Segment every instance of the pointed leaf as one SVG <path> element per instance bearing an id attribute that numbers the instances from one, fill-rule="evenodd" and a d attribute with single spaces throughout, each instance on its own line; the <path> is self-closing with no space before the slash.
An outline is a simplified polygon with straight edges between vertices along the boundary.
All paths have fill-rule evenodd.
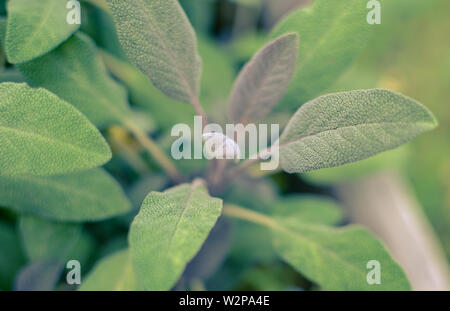
<path id="1" fill-rule="evenodd" d="M 322 226 L 306 225 L 290 227 L 286 224 L 274 229 L 274 246 L 279 255 L 301 273 L 319 285 L 326 290 L 410 290 L 410 285 L 404 273 L 400 267 L 391 257 L 383 245 L 368 232 L 364 229 L 354 226 L 350 226 L 336 229 Z M 368 261 L 377 260 L 381 267 L 381 284 L 370 285 L 367 281 L 367 276 L 370 271 L 367 267 Z"/>
<path id="2" fill-rule="evenodd" d="M 80 239 L 82 228 L 80 224 L 57 222 L 47 220 L 38 217 L 27 215 L 21 217 L 19 225 L 25 251 L 29 260 L 34 261 L 51 258 L 55 259 L 59 259 L 63 261 L 68 259 L 67 257 Z"/>
<path id="3" fill-rule="evenodd" d="M 128 250 L 124 250 L 118 252 L 103 259 L 94 267 L 92 271 L 83 282 L 79 290 L 84 291 L 129 291 L 138 290 L 133 268 Z"/>
<path id="4" fill-rule="evenodd" d="M 102 165 L 111 158 L 111 150 L 97 129 L 90 123 L 86 117 L 70 105 L 45 89 L 33 89 L 25 84 L 3 83 L 0 86 L 0 146 L 0 175 L 49 175 L 67 173 L 91 168 Z"/>
<path id="5" fill-rule="evenodd" d="M 230 99 L 229 108 L 229 115 L 231 120 L 235 123 L 247 124 L 253 121 L 257 121 L 267 116 L 284 95 L 295 71 L 295 67 L 297 62 L 298 48 L 299 43 L 297 34 L 291 33 L 282 36 L 265 45 L 242 70 L 236 82 Z"/>
<path id="6" fill-rule="evenodd" d="M 298 63 L 295 76 L 282 103 L 286 107 L 295 107 L 319 95 L 328 89 L 331 85 L 350 65 L 365 45 L 370 35 L 371 26 L 367 24 L 366 17 L 368 11 L 366 7 L 367 1 L 355 0 L 338 1 L 320 0 L 314 0 L 312 7 L 295 11 L 282 20 L 275 28 L 272 35 L 273 38 L 288 32 L 296 32 L 299 36 L 301 44 L 299 51 Z"/>
<path id="7" fill-rule="evenodd" d="M 151 192 L 143 202 L 140 213 L 136 217 L 131 226 L 129 238 L 130 247 L 133 264 L 141 285 L 147 290 L 169 290 L 175 283 L 181 275 L 187 264 L 199 250 L 221 213 L 222 200 L 210 197 L 204 186 L 197 180 L 190 185 L 184 184 L 161 193 Z"/>
<path id="8" fill-rule="evenodd" d="M 101 169 L 95 169 L 67 175 L 44 177 L 18 176 L 14 177 L 0 177 L 0 205 L 9 207 L 19 211 L 57 220 L 70 221 L 82 221 L 99 220 L 125 213 L 131 209 L 130 204 L 116 181 Z"/>
<path id="9" fill-rule="evenodd" d="M 412 99 L 391 91 L 379 89 L 344 92 L 326 95 L 311 101 L 301 107 L 289 122 L 279 140 L 279 149 L 282 168 L 289 173 L 296 172 L 305 172 L 317 169 L 336 166 L 364 159 L 381 152 L 395 148 L 421 134 L 436 127 L 437 123 L 435 119 L 428 109 Z"/>
<path id="10" fill-rule="evenodd" d="M 124 50 L 130 60 L 143 72 L 148 75 L 153 84 L 165 94 L 173 99 L 185 102 L 191 102 L 192 98 L 198 97 L 201 72 L 201 60 L 197 50 L 197 43 L 195 33 L 184 12 L 177 0 L 132 0 L 128 1 L 116 0 L 107 0 L 116 25 L 119 40 Z"/>
<path id="11" fill-rule="evenodd" d="M 29 62 L 18 65 L 18 68 L 31 84 L 43 87 L 51 91 L 77 108 L 84 114 L 96 125 L 101 127 L 114 123 L 120 123 L 120 120 L 128 115 L 127 95 L 125 89 L 109 76 L 99 56 L 95 45 L 91 39 L 82 33 L 78 33 L 65 43 L 49 54 Z"/>
<path id="12" fill-rule="evenodd" d="M 21 0 L 10 0 L 8 3 L 8 29 L 6 37 L 6 49 L 9 62 L 15 64 L 25 62 L 45 54 L 49 52 L 68 38 L 73 33 L 78 29 L 80 25 L 67 23 L 66 18 L 69 11 L 66 7 L 68 1 L 54 0 L 41 0 L 37 1 Z"/>

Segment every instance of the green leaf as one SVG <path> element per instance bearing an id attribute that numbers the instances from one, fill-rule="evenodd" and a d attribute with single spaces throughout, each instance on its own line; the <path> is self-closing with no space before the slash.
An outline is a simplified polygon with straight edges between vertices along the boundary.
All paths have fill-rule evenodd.
<path id="1" fill-rule="evenodd" d="M 103 259 L 94 267 L 92 271 L 83 282 L 79 290 L 84 291 L 132 291 L 138 289 L 131 261 L 128 250 L 123 250 L 107 257 Z"/>
<path id="2" fill-rule="evenodd" d="M 132 0 L 128 1 L 116 0 L 107 0 L 115 22 L 119 40 L 128 58 L 143 72 L 148 76 L 155 86 L 168 96 L 178 101 L 189 102 L 198 97 L 201 72 L 201 60 L 197 50 L 197 43 L 195 33 L 182 8 L 176 0 Z"/>
<path id="3" fill-rule="evenodd" d="M 21 217 L 19 225 L 25 251 L 29 260 L 31 261 L 35 261 L 52 258 L 57 259 L 66 260 L 68 256 L 79 240 L 81 235 L 82 226 L 78 224 L 49 221 L 41 218 L 28 215 L 25 215 Z"/>
<path id="4" fill-rule="evenodd" d="M 126 90 L 109 76 L 98 54 L 97 48 L 92 40 L 82 33 L 76 33 L 71 39 L 49 54 L 32 61 L 18 65 L 18 68 L 31 84 L 43 87 L 51 91 L 74 106 L 87 116 L 89 120 L 99 127 L 103 127 L 112 123 L 120 123 L 123 118 L 127 117 L 129 113 Z"/>
<path id="5" fill-rule="evenodd" d="M 429 110 L 416 101 L 395 92 L 379 89 L 344 92 L 326 95 L 311 101 L 301 107 L 289 122 L 279 140 L 279 149 L 282 168 L 289 173 L 298 172 L 305 172 L 317 169 L 336 166 L 364 159 L 381 152 L 395 148 L 421 134 L 436 127 L 437 122 Z"/>
<path id="6" fill-rule="evenodd" d="M 304 224 L 313 224 L 334 225 L 343 220 L 343 213 L 337 204 L 332 200 L 317 196 L 307 195 L 292 195 L 278 201 L 273 204 L 271 213 L 272 217 L 280 222 L 294 226 Z"/>
<path id="7" fill-rule="evenodd" d="M 325 91 L 350 65 L 365 45 L 370 35 L 370 28 L 365 18 L 368 12 L 366 7 L 367 1 L 355 0 L 339 1 L 315 0 L 312 7 L 295 11 L 282 20 L 274 29 L 272 38 L 288 32 L 295 32 L 299 35 L 301 44 L 299 51 L 298 64 L 295 75 L 282 105 L 293 108 L 311 99 Z"/>
<path id="8" fill-rule="evenodd" d="M 8 28 L 6 38 L 6 49 L 9 62 L 15 64 L 25 62 L 45 54 L 52 50 L 70 37 L 79 27 L 79 25 L 67 23 L 66 18 L 69 11 L 66 7 L 67 1 L 55 0 L 41 0 L 37 1 L 21 0 L 10 0 L 8 3 Z"/>
<path id="9" fill-rule="evenodd" d="M 141 285 L 147 290 L 169 290 L 175 283 L 181 275 L 186 265 L 195 255 L 199 250 L 221 213 L 222 200 L 210 197 L 206 189 L 198 179 L 191 184 L 185 184 L 172 188 L 164 192 L 151 192 L 143 202 L 140 213 L 136 217 L 130 228 L 129 241 L 133 264 Z"/>
<path id="10" fill-rule="evenodd" d="M 391 257 L 383 245 L 366 230 L 355 226 L 351 226 L 335 229 L 322 226 L 307 225 L 297 226 L 284 225 L 274 228 L 274 245 L 276 250 L 284 260 L 291 264 L 294 268 L 326 290 L 410 290 L 410 285 L 403 271 Z M 381 284 L 368 285 L 367 275 L 371 270 L 366 268 L 370 260 L 377 260 L 381 267 Z"/>
<path id="11" fill-rule="evenodd" d="M 19 235 L 18 237 L 16 228 L 0 220 L 0 249 L 1 247 L 0 256 L 0 290 L 9 290 L 12 286 L 13 280 L 15 275 L 20 268 L 25 262 L 25 257 L 21 249 L 21 245 Z"/>
<path id="12" fill-rule="evenodd" d="M 48 259 L 45 259 L 33 262 L 30 263 L 20 270 L 18 274 L 15 279 L 14 286 L 14 291 L 50 291 L 54 290 L 63 270 L 64 263 L 57 259 L 52 258 Z"/>
<path id="13" fill-rule="evenodd" d="M 236 81 L 229 103 L 229 113 L 230 119 L 235 123 L 239 123 L 246 124 L 251 122 L 260 120 L 267 116 L 284 95 L 294 74 L 297 61 L 298 47 L 298 37 L 294 32 L 280 37 L 276 39 L 264 46 L 242 70 Z"/>
<path id="14" fill-rule="evenodd" d="M 92 168 L 106 163 L 111 157 L 111 150 L 97 129 L 80 112 L 45 89 L 33 89 L 25 84 L 3 83 L 0 86 L 0 143 L 1 147 L 0 154 L 0 175 L 49 175 L 67 173 Z"/>
<path id="15" fill-rule="evenodd" d="M 61 221 L 86 221 L 99 220 L 125 213 L 130 210 L 131 206 L 117 182 L 100 168 L 67 175 L 62 175 L 47 177 L 20 176 L 10 177 L 4 176 L 0 177 L 0 205 L 15 209 L 21 212 Z"/>

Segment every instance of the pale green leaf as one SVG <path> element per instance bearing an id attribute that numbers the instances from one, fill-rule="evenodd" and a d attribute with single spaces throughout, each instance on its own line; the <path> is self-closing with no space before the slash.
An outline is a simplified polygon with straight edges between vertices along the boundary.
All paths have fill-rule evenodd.
<path id="1" fill-rule="evenodd" d="M 120 123 L 122 119 L 128 116 L 127 94 L 124 88 L 108 76 L 106 69 L 98 54 L 97 48 L 92 40 L 82 33 L 78 33 L 58 48 L 47 55 L 26 63 L 18 65 L 19 70 L 27 79 L 33 85 L 44 87 L 76 107 L 96 125 L 102 127 L 114 123 Z"/>
<path id="2" fill-rule="evenodd" d="M 264 46 L 242 70 L 236 81 L 229 103 L 229 113 L 230 119 L 235 123 L 239 123 L 246 124 L 251 122 L 260 120 L 267 116 L 284 95 L 294 74 L 297 61 L 298 47 L 299 43 L 298 36 L 294 33 L 281 36 Z"/>
<path id="3" fill-rule="evenodd" d="M 138 289 L 134 272 L 128 250 L 124 250 L 118 252 L 103 259 L 94 267 L 92 271 L 83 282 L 79 290 L 84 291 L 132 291 Z"/>
<path id="4" fill-rule="evenodd" d="M 366 230 L 355 226 L 350 226 L 336 229 L 327 227 L 310 225 L 292 226 L 283 224 L 274 228 L 274 247 L 281 257 L 302 274 L 326 290 L 409 290 L 410 286 L 406 276 L 400 267 L 391 257 L 383 245 Z M 377 260 L 381 267 L 381 284 L 370 285 L 367 281 L 367 276 L 370 271 L 367 267 L 368 261 Z"/>
<path id="5" fill-rule="evenodd" d="M 25 215 L 21 217 L 19 225 L 22 238 L 23 246 L 29 260 L 34 261 L 51 258 L 65 260 L 80 239 L 82 227 L 80 224 L 67 223 L 51 221 L 29 215 Z"/>
<path id="6" fill-rule="evenodd" d="M 319 196 L 305 195 L 292 195 L 278 201 L 273 204 L 271 213 L 272 217 L 285 224 L 289 224 L 292 226 L 300 225 L 305 223 L 310 224 L 334 225 L 343 220 L 343 213 L 335 201 Z"/>
<path id="7" fill-rule="evenodd" d="M 197 180 L 190 185 L 184 184 L 161 193 L 157 192 L 151 192 L 144 201 L 140 212 L 131 225 L 129 239 L 132 261 L 140 283 L 147 290 L 169 290 L 175 283 L 181 275 L 187 264 L 199 250 L 221 213 L 222 200 L 210 197 L 205 187 Z"/>
<path id="8" fill-rule="evenodd" d="M 395 148 L 421 134 L 436 127 L 437 123 L 430 111 L 419 103 L 398 93 L 381 89 L 344 92 L 326 95 L 311 101 L 301 107 L 289 122 L 279 140 L 279 149 L 282 168 L 289 173 L 296 172 L 305 172 L 317 169 L 336 166 L 364 159 L 381 152 Z"/>
<path id="9" fill-rule="evenodd" d="M 89 122 L 87 118 L 74 108 L 50 92 L 44 89 L 33 89 L 25 84 L 3 83 L 0 86 L 0 146 L 0 175 L 49 175 L 67 173 L 95 167 L 106 163 L 111 157 L 111 150 L 97 129 Z"/>
<path id="10" fill-rule="evenodd" d="M 365 45 L 370 35 L 371 25 L 367 24 L 366 17 L 368 11 L 366 7 L 367 1 L 355 0 L 338 1 L 320 0 L 315 0 L 312 7 L 295 11 L 282 20 L 275 28 L 272 34 L 272 38 L 288 32 L 295 32 L 299 35 L 301 44 L 299 51 L 298 64 L 294 78 L 282 103 L 282 107 L 295 107 L 311 99 L 325 91 L 350 65 Z"/>
<path id="11" fill-rule="evenodd" d="M 67 23 L 66 18 L 69 12 L 66 7 L 67 1 L 57 0 L 41 0 L 37 1 L 23 0 L 8 0 L 8 25 L 6 39 L 6 49 L 9 62 L 16 64 L 28 61 L 45 54 L 52 50 L 66 40 L 78 29 L 80 25 Z"/>
<path id="12" fill-rule="evenodd" d="M 107 0 L 116 25 L 117 33 L 122 46 L 129 59 L 143 72 L 147 75 L 155 86 L 168 96 L 176 100 L 184 102 L 191 102 L 193 98 L 198 98 L 201 72 L 201 60 L 197 50 L 197 43 L 195 33 L 184 12 L 177 0 L 132 0 L 128 1 L 116 0 Z"/>
<path id="13" fill-rule="evenodd" d="M 101 169 L 95 169 L 67 175 L 62 175 L 47 177 L 20 176 L 10 177 L 4 176 L 0 177 L 0 205 L 12 208 L 22 212 L 56 220 L 71 221 L 84 221 L 99 220 L 125 213 L 130 210 L 131 206 L 119 185 L 114 179 Z"/>

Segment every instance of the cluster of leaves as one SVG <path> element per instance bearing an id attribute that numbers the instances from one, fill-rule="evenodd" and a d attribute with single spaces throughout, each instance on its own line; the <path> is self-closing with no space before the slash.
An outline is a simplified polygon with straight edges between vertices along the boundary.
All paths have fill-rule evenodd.
<path id="1" fill-rule="evenodd" d="M 0 205 L 20 215 L 20 234 L 29 263 L 16 278 L 16 288 L 31 288 L 38 273 L 48 275 L 40 289 L 54 287 L 62 268 L 58 263 L 85 253 L 90 243 L 82 224 L 113 218 L 129 232 L 126 249 L 100 259 L 80 288 L 84 290 L 168 290 L 185 281 L 208 278 L 228 254 L 237 262 L 257 257 L 280 258 L 303 276 L 324 289 L 374 289 L 366 281 L 366 262 L 377 259 L 383 268 L 383 282 L 376 289 L 410 289 L 406 276 L 381 243 L 364 229 L 353 225 L 333 227 L 344 219 L 341 210 L 330 200 L 317 197 L 295 196 L 279 199 L 261 197 L 261 201 L 245 198 L 248 160 L 236 166 L 215 160 L 209 168 L 203 161 L 194 166 L 181 162 L 176 165 L 164 154 L 171 139 L 163 135 L 155 142 L 149 134 L 180 121 L 189 122 L 195 112 L 206 120 L 215 119 L 238 123 L 256 123 L 271 117 L 272 110 L 291 111 L 300 107 L 290 119 L 278 141 L 269 151 L 279 150 L 281 168 L 288 173 L 302 173 L 358 161 L 397 147 L 436 126 L 435 118 L 423 105 L 405 96 L 383 89 L 349 91 L 320 96 L 352 62 L 368 38 L 370 30 L 365 20 L 365 4 L 358 0 L 335 2 L 316 0 L 312 7 L 295 11 L 282 20 L 271 33 L 264 45 L 242 69 L 232 88 L 228 104 L 228 118 L 222 107 L 228 91 L 225 80 L 234 75 L 221 51 L 205 38 L 198 39 L 180 4 L 175 0 L 109 0 L 94 11 L 97 15 L 95 30 L 67 24 L 65 0 L 8 0 L 6 18 L 0 18 L 0 37 L 10 72 L 17 70 L 27 83 L 5 82 L 0 84 Z M 22 261 L 11 228 L 0 223 L 0 239 L 11 254 L 0 254 L 0 269 L 6 265 L 1 262 L 17 257 L 10 265 L 20 265 Z M 228 217 L 238 219 L 233 232 L 238 237 L 229 250 L 227 245 Z M 0 270 L 0 285 L 6 287 L 13 276 Z M 101 29 L 108 32 L 108 39 L 101 39 L 93 33 Z M 137 179 L 126 195 L 122 188 L 131 179 Z M 270 183 L 264 179 L 253 184 L 257 184 L 270 187 Z M 108 171 L 99 167 L 108 162 Z M 164 192 L 150 191 L 168 187 Z"/>

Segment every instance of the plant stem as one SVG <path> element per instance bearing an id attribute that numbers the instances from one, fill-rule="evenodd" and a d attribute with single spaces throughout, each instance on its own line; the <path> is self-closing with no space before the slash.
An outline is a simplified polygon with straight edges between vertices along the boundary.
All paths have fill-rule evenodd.
<path id="1" fill-rule="evenodd" d="M 174 164 L 170 159 L 150 137 L 130 120 L 124 120 L 124 124 L 127 129 L 131 132 L 143 147 L 151 154 L 154 159 L 166 172 L 170 176 L 173 181 L 178 183 L 182 181 L 182 178 Z"/>
<path id="2" fill-rule="evenodd" d="M 272 228 L 278 227 L 278 224 L 274 220 L 267 216 L 263 214 L 244 208 L 234 205 L 228 204 L 224 206 L 223 213 L 225 215 L 239 219 L 245 220 L 261 225 Z"/>
<path id="3" fill-rule="evenodd" d="M 191 103 L 194 108 L 196 115 L 202 116 L 203 122 L 202 121 L 203 129 L 208 123 L 206 114 L 204 110 L 200 104 L 198 98 L 196 97 L 192 97 L 191 102 Z"/>

